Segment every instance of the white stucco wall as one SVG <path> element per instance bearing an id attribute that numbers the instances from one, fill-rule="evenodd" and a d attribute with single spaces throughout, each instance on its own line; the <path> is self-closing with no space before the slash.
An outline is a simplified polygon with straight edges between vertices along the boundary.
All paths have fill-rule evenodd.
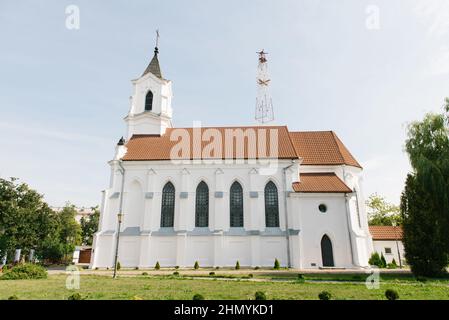
<path id="1" fill-rule="evenodd" d="M 119 261 L 123 267 L 153 267 L 157 261 L 163 266 L 192 266 L 196 260 L 203 266 L 234 266 L 238 259 L 241 266 L 272 266 L 276 257 L 285 267 L 288 261 L 284 199 L 283 168 L 292 164 L 291 160 L 280 160 L 278 169 L 269 176 L 260 174 L 258 165 L 254 163 L 224 164 L 194 164 L 174 165 L 167 161 L 157 161 L 123 162 L 126 170 L 123 200 L 123 222 L 121 228 L 123 233 L 120 238 Z M 343 268 L 366 266 L 370 251 L 364 228 L 355 226 L 354 222 L 348 225 L 348 221 L 357 221 L 355 210 L 351 209 L 344 194 L 301 194 L 292 192 L 291 181 L 297 179 L 297 168 L 287 172 L 288 212 L 291 264 L 294 268 L 318 268 L 322 266 L 320 245 L 322 236 L 326 233 L 332 241 L 335 266 Z M 95 238 L 92 267 L 112 267 L 122 178 L 116 161 L 111 161 L 112 172 L 110 188 L 104 191 L 104 200 L 101 207 L 100 229 Z M 161 232 L 160 223 L 161 198 L 163 186 L 169 181 L 174 184 L 176 193 L 174 228 L 169 232 Z M 267 181 L 273 181 L 278 188 L 280 228 L 272 230 L 265 228 L 264 189 Z M 229 203 L 229 188 L 235 180 L 243 186 L 244 202 L 244 228 L 237 230 L 230 228 Z M 209 227 L 204 230 L 195 229 L 195 189 L 202 180 L 209 186 Z M 322 214 L 318 209 L 320 203 L 326 204 L 328 211 Z M 222 197 L 217 197 L 216 192 L 222 193 Z M 306 170 L 320 170 L 310 167 Z"/>
<path id="2" fill-rule="evenodd" d="M 402 241 L 382 240 L 373 240 L 374 250 L 374 251 L 379 253 L 380 256 L 381 252 L 384 256 L 387 263 L 391 263 L 394 257 L 397 265 L 399 266 L 401 258 L 402 265 L 406 264 L 405 263 L 405 252 L 404 247 Z M 386 253 L 386 248 L 390 248 L 391 249 L 391 253 Z M 399 255 L 400 255 L 400 259 L 399 259 Z M 398 251 L 399 248 L 399 253 Z"/>

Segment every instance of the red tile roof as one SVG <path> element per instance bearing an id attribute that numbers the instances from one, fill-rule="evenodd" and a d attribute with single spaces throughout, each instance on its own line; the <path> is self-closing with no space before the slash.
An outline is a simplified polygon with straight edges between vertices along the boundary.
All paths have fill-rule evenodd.
<path id="1" fill-rule="evenodd" d="M 300 182 L 294 183 L 293 188 L 295 192 L 306 193 L 349 193 L 353 191 L 337 176 L 333 173 L 300 173 Z"/>
<path id="2" fill-rule="evenodd" d="M 369 226 L 369 230 L 372 236 L 373 240 L 397 240 L 395 239 L 401 240 L 403 236 L 403 231 L 401 226 Z"/>
<path id="3" fill-rule="evenodd" d="M 128 150 L 123 160 L 127 161 L 156 160 L 168 160 L 172 159 L 171 154 L 172 148 L 182 140 L 176 134 L 181 133 L 186 134 L 189 146 L 189 151 L 187 155 L 181 155 L 181 153 L 177 153 L 177 159 L 260 159 L 268 158 L 289 159 L 297 159 L 296 151 L 290 139 L 289 133 L 286 126 L 260 126 L 256 127 L 213 127 L 209 128 L 203 127 L 198 130 L 198 139 L 193 128 L 168 128 L 164 135 L 134 135 L 126 145 Z M 239 149 L 237 139 L 228 135 L 234 133 L 247 135 L 241 144 L 243 148 Z M 273 153 L 270 143 L 270 138 L 275 137 L 274 132 L 277 132 L 277 152 Z M 221 142 L 216 149 L 208 149 L 207 146 L 211 146 L 216 142 L 213 134 L 220 134 Z M 234 141 L 231 149 L 224 141 L 229 141 L 228 138 Z M 201 141 L 201 150 L 199 144 L 191 142 Z"/>
<path id="4" fill-rule="evenodd" d="M 334 132 L 330 131 L 304 132 L 289 132 L 287 126 L 255 126 L 251 127 L 203 127 L 199 136 L 206 140 L 201 142 L 201 146 L 191 142 L 196 138 L 193 128 L 168 128 L 164 135 L 134 135 L 126 144 L 128 151 L 122 160 L 129 161 L 156 160 L 171 160 L 171 151 L 179 140 L 171 141 L 171 136 L 181 131 L 185 132 L 190 141 L 190 154 L 179 158 L 186 159 L 215 159 L 232 158 L 237 159 L 268 158 L 274 153 L 270 151 L 270 142 L 271 130 L 277 130 L 278 145 L 277 159 L 292 159 L 303 158 L 302 165 L 340 165 L 344 164 L 362 168 Z M 244 139 L 243 148 L 237 152 L 235 140 L 232 149 L 225 149 L 226 132 L 232 132 L 236 130 L 249 136 L 254 135 L 254 139 Z M 209 133 L 219 133 L 224 141 L 220 148 L 207 151 L 215 139 L 205 136 Z M 202 150 L 202 156 L 200 152 L 192 152 Z"/>
<path id="5" fill-rule="evenodd" d="M 340 165 L 344 164 L 361 168 L 361 166 L 355 159 L 333 131 L 318 131 L 314 132 L 290 132 L 290 135 L 298 156 L 303 158 L 302 165 Z"/>

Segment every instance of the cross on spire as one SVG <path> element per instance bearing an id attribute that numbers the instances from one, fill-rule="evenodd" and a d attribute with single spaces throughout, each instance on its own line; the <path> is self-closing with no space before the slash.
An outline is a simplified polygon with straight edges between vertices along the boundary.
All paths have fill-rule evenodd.
<path id="1" fill-rule="evenodd" d="M 159 31 L 160 30 L 156 29 L 156 48 L 158 48 L 159 38 L 160 38 Z"/>

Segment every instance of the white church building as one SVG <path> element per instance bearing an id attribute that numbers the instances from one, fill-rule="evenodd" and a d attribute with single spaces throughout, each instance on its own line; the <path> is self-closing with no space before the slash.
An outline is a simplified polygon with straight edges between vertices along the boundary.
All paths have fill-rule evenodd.
<path id="1" fill-rule="evenodd" d="M 174 128 L 172 120 L 172 82 L 162 77 L 158 59 L 158 48 L 155 48 L 154 57 L 140 78 L 132 80 L 133 90 L 129 112 L 125 119 L 128 134 L 117 143 L 114 157 L 109 163 L 111 171 L 109 187 L 102 192 L 100 224 L 94 239 L 91 268 L 113 268 L 117 249 L 118 259 L 122 267 L 153 268 L 157 262 L 163 267 L 176 266 L 191 268 L 197 260 L 201 267 L 212 266 L 234 266 L 238 260 L 242 267 L 272 267 L 276 258 L 284 266 L 301 269 L 330 268 L 368 268 L 368 259 L 373 250 L 364 202 L 362 168 L 333 131 L 291 131 L 285 126 L 200 127 Z"/>

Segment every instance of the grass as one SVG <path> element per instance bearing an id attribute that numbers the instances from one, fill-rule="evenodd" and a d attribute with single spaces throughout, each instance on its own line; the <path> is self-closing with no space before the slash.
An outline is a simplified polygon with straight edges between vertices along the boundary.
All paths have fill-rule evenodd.
<path id="1" fill-rule="evenodd" d="M 270 276 L 254 275 L 259 281 L 249 281 L 244 279 L 248 275 L 221 280 L 217 278 L 218 274 L 213 278 L 208 280 L 169 276 L 123 276 L 113 280 L 109 276 L 95 275 L 81 275 L 80 290 L 69 290 L 65 288 L 66 275 L 50 275 L 48 279 L 36 280 L 12 280 L 0 281 L 0 299 L 7 299 L 11 296 L 16 296 L 20 299 L 66 299 L 75 292 L 79 292 L 84 299 L 182 299 L 191 300 L 194 294 L 199 293 L 207 299 L 241 299 L 246 300 L 253 299 L 256 291 L 265 292 L 268 299 L 317 299 L 320 291 L 329 291 L 334 299 L 380 299 L 385 300 L 384 294 L 386 289 L 393 289 L 398 292 L 400 299 L 414 299 L 418 300 L 431 299 L 449 299 L 449 280 L 445 279 L 423 282 L 415 281 L 411 276 L 397 275 L 381 280 L 380 289 L 367 290 L 363 282 L 348 282 L 352 275 L 344 275 L 347 280 L 329 283 L 308 281 L 325 280 L 334 281 L 336 276 L 342 277 L 343 275 L 318 275 L 305 275 L 306 283 L 300 283 L 284 275 L 284 281 L 271 281 Z M 297 277 L 296 273 L 290 276 Z"/>

